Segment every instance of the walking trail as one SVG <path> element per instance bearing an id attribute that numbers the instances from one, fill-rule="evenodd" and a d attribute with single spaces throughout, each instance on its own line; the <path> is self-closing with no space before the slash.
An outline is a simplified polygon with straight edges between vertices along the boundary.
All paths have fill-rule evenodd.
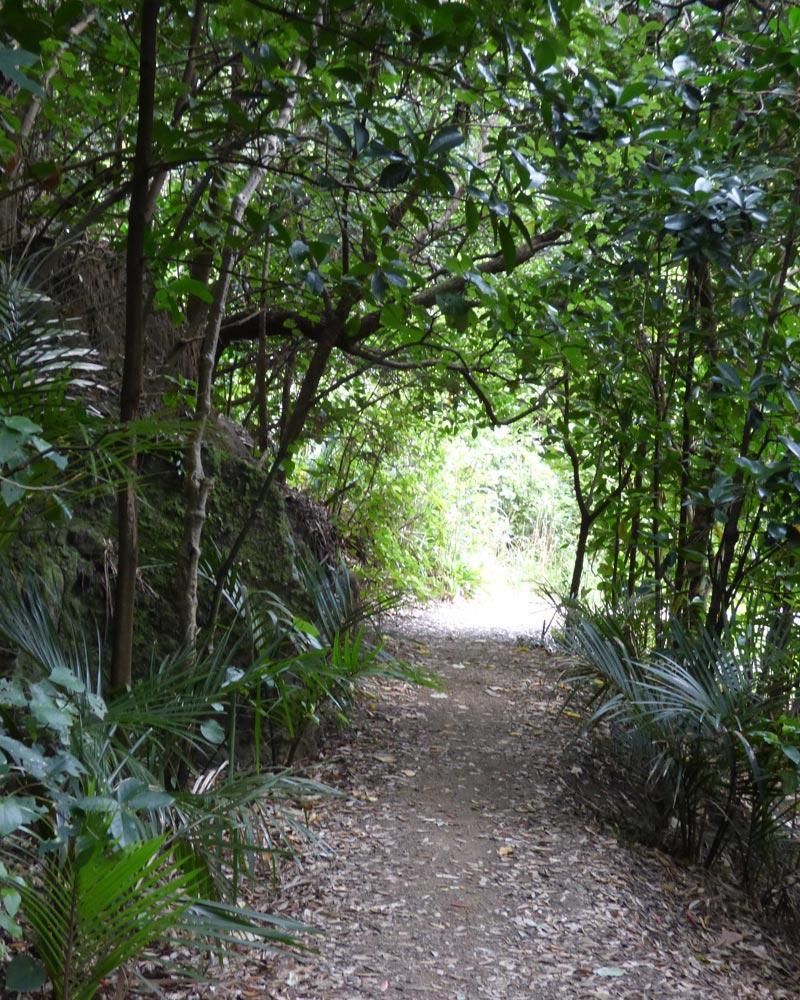
<path id="1" fill-rule="evenodd" d="M 626 838 L 610 820 L 597 764 L 578 721 L 564 713 L 558 656 L 537 645 L 547 612 L 506 592 L 480 601 L 441 606 L 394 620 L 388 630 L 391 651 L 434 672 L 443 682 L 439 691 L 391 682 L 376 685 L 355 731 L 329 745 L 307 773 L 344 792 L 344 797 L 314 801 L 307 819 L 320 842 L 284 871 L 277 901 L 263 902 L 275 912 L 308 922 L 323 932 L 309 954 L 247 955 L 236 968 L 224 969 L 208 995 L 283 1000 L 551 1000 L 573 998 L 626 1000 L 796 998 L 799 968 L 791 948 L 770 933 L 735 887 Z"/>

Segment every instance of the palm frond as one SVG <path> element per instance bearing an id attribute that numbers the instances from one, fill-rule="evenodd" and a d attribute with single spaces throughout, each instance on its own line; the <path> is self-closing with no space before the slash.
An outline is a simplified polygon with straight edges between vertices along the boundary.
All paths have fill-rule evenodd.
<path id="1" fill-rule="evenodd" d="M 159 837 L 106 854 L 106 838 L 99 836 L 78 847 L 74 855 L 63 858 L 48 854 L 20 890 L 24 909 L 35 934 L 38 951 L 59 1000 L 93 1000 L 103 978 L 143 950 L 175 925 L 190 901 L 186 894 L 192 876 L 181 871 L 176 860 L 165 851 L 166 838 Z"/>
<path id="2" fill-rule="evenodd" d="M 35 265 L 17 263 L 12 267 L 0 261 L 0 403 L 13 402 L 14 412 L 24 414 L 36 419 L 47 396 L 60 388 L 64 392 L 54 400 L 61 402 L 71 395 L 91 389 L 103 393 L 106 388 L 100 378 L 105 368 L 81 331 L 60 319 L 50 298 L 35 286 L 38 281 Z"/>

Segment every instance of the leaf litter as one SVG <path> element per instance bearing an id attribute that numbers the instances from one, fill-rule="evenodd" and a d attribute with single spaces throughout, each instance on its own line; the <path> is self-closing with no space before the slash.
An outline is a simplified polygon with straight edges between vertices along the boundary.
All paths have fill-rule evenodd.
<path id="1" fill-rule="evenodd" d="M 626 841 L 587 801 L 581 787 L 586 778 L 574 752 L 581 726 L 561 710 L 558 658 L 518 631 L 477 629 L 470 614 L 455 623 L 447 609 L 400 617 L 392 626 L 390 646 L 399 657 L 420 662 L 443 678 L 450 699 L 432 700 L 430 691 L 388 680 L 370 690 L 357 725 L 308 765 L 308 775 L 344 791 L 345 797 L 315 802 L 310 822 L 321 847 L 285 864 L 276 886 L 267 883 L 251 904 L 312 925 L 324 933 L 307 953 L 244 954 L 218 967 L 212 984 L 193 992 L 169 991 L 170 997 L 259 997 L 274 1000 L 358 1000 L 377 997 L 464 1000 L 716 1000 L 796 997 L 800 963 L 738 889 L 643 845 Z"/>

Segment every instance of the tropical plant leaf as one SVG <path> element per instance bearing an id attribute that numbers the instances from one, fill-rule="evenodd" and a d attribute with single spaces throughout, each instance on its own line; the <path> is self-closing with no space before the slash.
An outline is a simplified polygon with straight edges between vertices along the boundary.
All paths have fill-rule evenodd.
<path id="1" fill-rule="evenodd" d="M 185 891 L 189 878 L 165 852 L 166 836 L 161 836 L 106 855 L 104 837 L 95 838 L 76 858 L 47 855 L 35 877 L 21 887 L 23 908 L 35 934 L 38 951 L 59 1000 L 93 1000 L 103 978 L 134 956 L 172 927 L 189 904 Z"/>

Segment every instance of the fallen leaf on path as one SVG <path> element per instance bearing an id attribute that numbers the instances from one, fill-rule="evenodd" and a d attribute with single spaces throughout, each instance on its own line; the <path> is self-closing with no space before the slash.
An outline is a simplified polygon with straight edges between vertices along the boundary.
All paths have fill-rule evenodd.
<path id="1" fill-rule="evenodd" d="M 412 770 L 405 769 L 400 771 L 400 774 L 406 777 L 410 778 L 416 776 L 417 772 Z"/>
<path id="2" fill-rule="evenodd" d="M 500 857 L 507 857 L 513 855 L 515 851 L 515 847 L 512 845 L 504 845 L 499 848 L 497 852 Z"/>
<path id="3" fill-rule="evenodd" d="M 374 754 L 373 757 L 377 760 L 382 763 L 391 764 L 397 763 L 396 757 L 386 754 Z"/>
<path id="4" fill-rule="evenodd" d="M 731 947 L 740 944 L 744 939 L 744 935 L 741 933 L 727 929 L 722 931 L 717 940 L 715 946 L 720 948 Z"/>

